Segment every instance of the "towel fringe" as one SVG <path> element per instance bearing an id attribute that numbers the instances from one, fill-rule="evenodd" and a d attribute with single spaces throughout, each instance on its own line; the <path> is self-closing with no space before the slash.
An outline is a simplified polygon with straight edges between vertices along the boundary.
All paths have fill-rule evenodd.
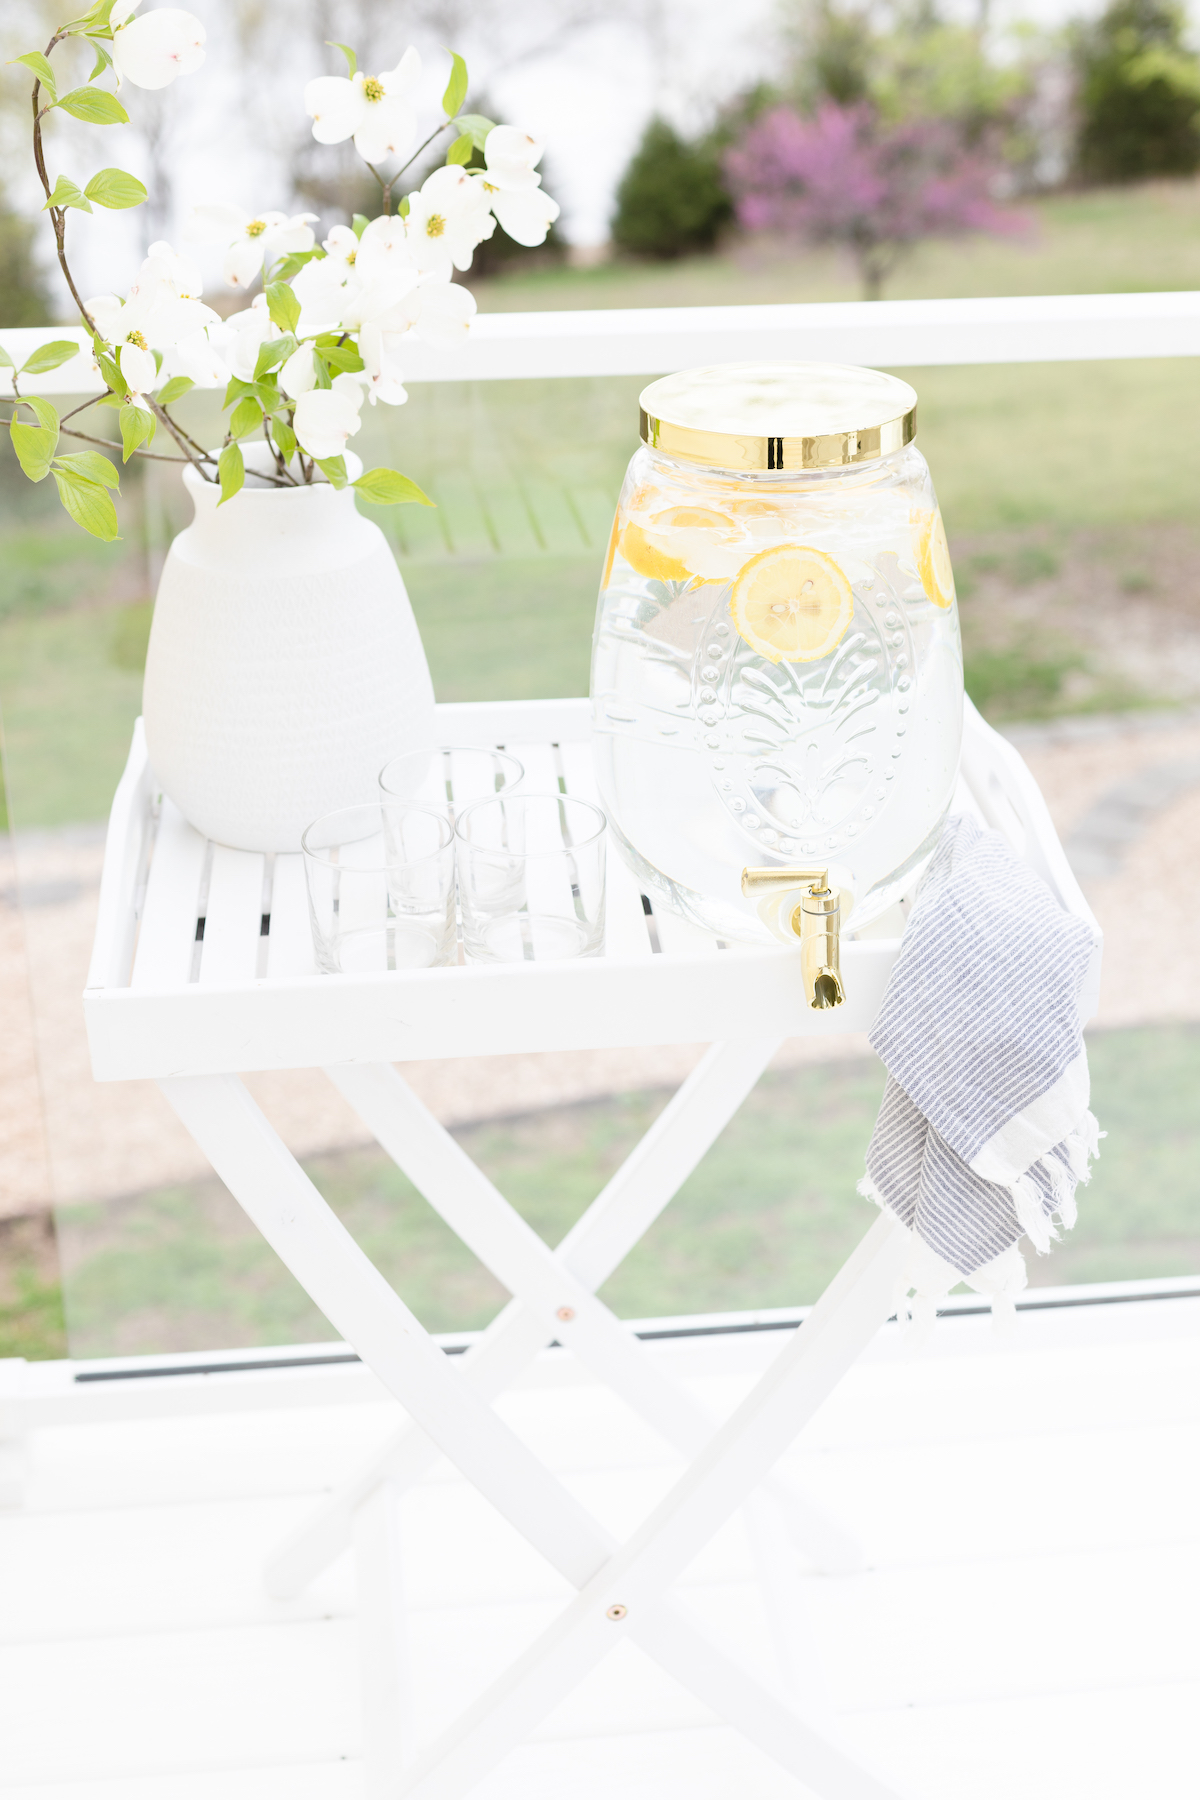
<path id="1" fill-rule="evenodd" d="M 1057 1145 L 1008 1186 L 1019 1224 L 1038 1254 L 1047 1254 L 1052 1242 L 1060 1241 L 1062 1232 L 1074 1228 L 1078 1214 L 1076 1187 L 1091 1180 L 1091 1161 L 1099 1158 L 1099 1139 L 1104 1136 L 1093 1113 L 1086 1111 L 1074 1129 Z"/>

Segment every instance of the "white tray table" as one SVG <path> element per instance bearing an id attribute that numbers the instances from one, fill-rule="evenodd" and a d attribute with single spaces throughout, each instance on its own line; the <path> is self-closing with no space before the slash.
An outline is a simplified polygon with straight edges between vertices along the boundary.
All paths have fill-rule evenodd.
<path id="1" fill-rule="evenodd" d="M 737 1507 L 750 1503 L 767 1547 L 781 1519 L 827 1567 L 846 1567 L 855 1553 L 837 1526 L 772 1477 L 773 1466 L 893 1308 L 907 1234 L 881 1214 L 805 1323 L 736 1411 L 718 1427 L 595 1295 L 705 1154 L 787 1036 L 867 1030 L 898 950 L 902 910 L 841 948 L 847 1003 L 834 1013 L 806 1007 L 797 954 L 726 944 L 651 905 L 610 849 L 606 955 L 587 961 L 324 977 L 315 972 L 300 857 L 249 855 L 205 842 L 158 793 L 139 727 L 111 817 L 94 954 L 84 1004 L 96 1079 L 154 1079 L 220 1176 L 309 1295 L 403 1405 L 410 1422 L 383 1454 L 352 1476 L 270 1560 L 267 1582 L 276 1595 L 294 1594 L 352 1541 L 363 1577 L 367 1792 L 445 1800 L 469 1793 L 626 1635 L 814 1792 L 838 1800 L 885 1800 L 900 1790 L 803 1714 L 803 1695 L 770 1692 L 671 1602 L 670 1585 Z M 542 1242 L 404 1084 L 394 1061 L 700 1040 L 712 1046 L 634 1152 L 555 1251 Z M 403 1630 L 392 1497 L 444 1453 L 578 1591 L 550 1629 L 433 1744 L 416 1747 L 404 1715 Z M 514 1297 L 467 1355 L 449 1360 L 350 1237 L 251 1099 L 239 1076 L 248 1070 L 321 1066 L 414 1185 Z M 691 1461 L 670 1492 L 625 1543 L 616 1545 L 488 1404 L 552 1340 L 577 1356 Z M 1071 910 L 1092 922 L 1035 784 L 1015 751 L 968 706 L 958 804 L 1004 832 Z M 594 798 L 586 700 L 440 706 L 440 741 L 505 747 L 526 765 L 528 786 Z M 1096 1008 L 1099 951 L 1081 999 L 1085 1018 Z"/>

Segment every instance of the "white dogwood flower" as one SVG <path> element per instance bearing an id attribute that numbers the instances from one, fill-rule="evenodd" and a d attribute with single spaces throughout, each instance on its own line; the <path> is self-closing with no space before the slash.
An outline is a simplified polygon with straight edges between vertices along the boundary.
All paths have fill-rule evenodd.
<path id="1" fill-rule="evenodd" d="M 420 280 L 420 272 L 413 257 L 405 221 L 395 216 L 377 218 L 365 228 L 359 243 L 353 270 L 353 280 L 348 282 L 341 323 L 353 331 L 391 310 Z"/>
<path id="2" fill-rule="evenodd" d="M 164 361 L 163 376 L 185 375 L 198 386 L 209 388 L 223 386 L 229 381 L 231 371 L 223 351 L 232 337 L 224 324 L 220 322 L 182 338 L 176 346 L 168 351 Z"/>
<path id="3" fill-rule="evenodd" d="M 172 278 L 178 272 L 166 255 L 146 257 L 125 301 L 114 295 L 99 295 L 85 304 L 100 337 L 112 346 L 121 375 L 131 395 L 145 393 L 157 385 L 158 365 L 153 352 L 171 349 L 208 325 L 219 323 L 218 315 L 199 299 L 179 294 Z M 160 245 L 159 250 L 170 252 L 170 246 Z"/>
<path id="4" fill-rule="evenodd" d="M 313 336 L 321 332 L 340 329 L 348 302 L 358 290 L 359 284 L 352 270 L 341 260 L 328 256 L 312 260 L 300 269 L 292 281 L 292 290 L 301 308 L 296 334 L 301 338 Z"/>
<path id="5" fill-rule="evenodd" d="M 461 166 L 449 165 L 434 170 L 419 192 L 408 195 L 407 240 L 414 263 L 423 272 L 449 268 L 451 263 L 462 272 L 469 268 L 475 247 L 494 232 L 495 221 L 489 209 L 490 198 Z"/>
<path id="6" fill-rule="evenodd" d="M 279 372 L 279 384 L 290 398 L 296 399 L 315 388 L 318 382 L 312 345 L 303 342 L 283 364 Z"/>
<path id="7" fill-rule="evenodd" d="M 367 398 L 373 406 L 378 400 L 389 405 L 403 405 L 409 397 L 404 387 L 398 353 L 407 332 L 387 332 L 375 324 L 366 324 L 360 331 L 358 341 L 360 353 L 363 359 Z"/>
<path id="8" fill-rule="evenodd" d="M 250 307 L 229 317 L 225 322 L 229 335 L 226 358 L 230 373 L 245 381 L 252 380 L 259 350 L 263 343 L 274 340 L 283 334 L 270 318 L 265 295 L 259 294 L 252 302 Z"/>
<path id="9" fill-rule="evenodd" d="M 502 228 L 515 242 L 527 247 L 534 247 L 543 243 L 551 226 L 560 214 L 560 205 L 540 188 L 511 191 L 500 189 L 489 191 L 486 179 L 483 184 L 491 209 Z"/>
<path id="10" fill-rule="evenodd" d="M 344 373 L 337 375 L 329 389 L 315 388 L 300 395 L 294 409 L 293 426 L 298 442 L 308 455 L 319 461 L 339 456 L 343 453 L 348 439 L 359 431 L 362 422 L 359 416 L 364 399 L 364 389 L 352 374 Z"/>
<path id="11" fill-rule="evenodd" d="M 203 278 L 198 266 L 176 251 L 168 242 L 160 240 L 150 245 L 143 268 L 170 289 L 177 298 L 197 299 L 203 294 Z"/>
<path id="12" fill-rule="evenodd" d="M 444 275 L 436 274 L 426 277 L 385 314 L 372 322 L 385 332 L 392 334 L 410 331 L 424 341 L 447 347 L 455 347 L 466 336 L 471 319 L 477 311 L 476 299 L 466 287 L 450 282 L 448 270 Z"/>
<path id="13" fill-rule="evenodd" d="M 160 8 L 139 18 L 132 17 L 141 0 L 116 0 L 109 21 L 112 31 L 111 53 L 118 84 L 124 79 L 145 90 L 160 89 L 170 84 L 178 75 L 195 71 L 205 60 L 206 31 L 199 20 L 189 12 L 174 8 Z"/>
<path id="14" fill-rule="evenodd" d="M 535 167 L 543 152 L 543 147 L 537 140 L 513 127 L 497 126 L 486 137 L 484 150 L 486 169 L 472 172 L 472 178 L 480 188 L 501 227 L 514 241 L 528 247 L 540 245 L 560 213 L 560 206 L 540 188 L 541 178 Z"/>
<path id="15" fill-rule="evenodd" d="M 199 242 L 225 242 L 228 246 L 223 265 L 223 277 L 227 285 L 237 288 L 250 286 L 258 275 L 264 263 L 271 264 L 280 257 L 313 249 L 315 241 L 310 222 L 318 217 L 313 212 L 289 216 L 277 210 L 253 214 L 231 204 L 200 204 L 193 209 L 190 235 Z"/>
<path id="16" fill-rule="evenodd" d="M 514 127 L 494 126 L 485 139 L 484 155 L 488 173 L 491 179 L 508 190 L 538 187 L 542 179 L 535 169 L 544 152 L 544 147 L 538 140 Z"/>
<path id="17" fill-rule="evenodd" d="M 359 239 L 354 230 L 345 226 L 334 226 L 323 243 L 329 261 L 341 265 L 343 274 L 356 266 L 359 250 Z"/>
<path id="18" fill-rule="evenodd" d="M 409 47 L 395 69 L 371 76 L 359 71 L 352 77 L 319 77 L 307 83 L 304 95 L 306 109 L 313 120 L 313 136 L 317 141 L 331 145 L 352 137 L 359 154 L 370 163 L 408 152 L 416 135 L 416 112 L 410 96 L 421 74 L 421 60 L 415 48 Z"/>

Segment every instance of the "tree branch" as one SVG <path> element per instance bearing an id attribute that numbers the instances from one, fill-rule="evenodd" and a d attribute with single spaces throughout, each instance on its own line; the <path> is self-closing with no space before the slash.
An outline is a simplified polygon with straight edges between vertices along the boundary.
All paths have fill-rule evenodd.
<path id="1" fill-rule="evenodd" d="M 49 213 L 55 236 L 58 260 L 69 290 L 83 320 L 94 337 L 97 333 L 95 325 L 77 289 L 66 259 L 65 246 L 65 231 L 66 209 L 50 206 Z M 32 94 L 34 156 L 37 172 L 48 202 L 53 194 L 45 164 L 41 122 L 45 109 L 39 110 L 38 101 L 41 85 L 35 76 Z M 51 39 L 44 54 L 48 59 L 56 45 L 70 34 L 60 30 Z"/>
<path id="2" fill-rule="evenodd" d="M 100 438 L 74 430 L 66 430 L 61 435 L 98 446 L 102 449 L 115 452 L 121 450 L 121 446 L 116 440 Z M 137 457 L 177 464 L 187 465 L 192 463 L 192 458 L 166 456 L 139 448 L 132 454 Z"/>

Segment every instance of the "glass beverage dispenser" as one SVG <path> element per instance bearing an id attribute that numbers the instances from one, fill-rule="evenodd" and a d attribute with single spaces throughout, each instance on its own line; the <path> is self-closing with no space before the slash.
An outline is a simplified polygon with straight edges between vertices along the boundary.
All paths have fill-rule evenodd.
<path id="1" fill-rule="evenodd" d="M 597 776 L 615 844 L 648 894 L 721 938 L 768 942 L 806 937 L 806 984 L 812 1005 L 836 1004 L 842 997 L 837 961 L 838 930 L 865 927 L 913 885 L 941 830 L 956 783 L 962 720 L 962 662 L 951 560 L 928 468 L 915 444 L 916 394 L 906 383 L 875 371 L 833 364 L 721 364 L 652 382 L 641 395 L 641 445 L 630 462 L 614 521 L 599 602 L 591 675 Z"/>

